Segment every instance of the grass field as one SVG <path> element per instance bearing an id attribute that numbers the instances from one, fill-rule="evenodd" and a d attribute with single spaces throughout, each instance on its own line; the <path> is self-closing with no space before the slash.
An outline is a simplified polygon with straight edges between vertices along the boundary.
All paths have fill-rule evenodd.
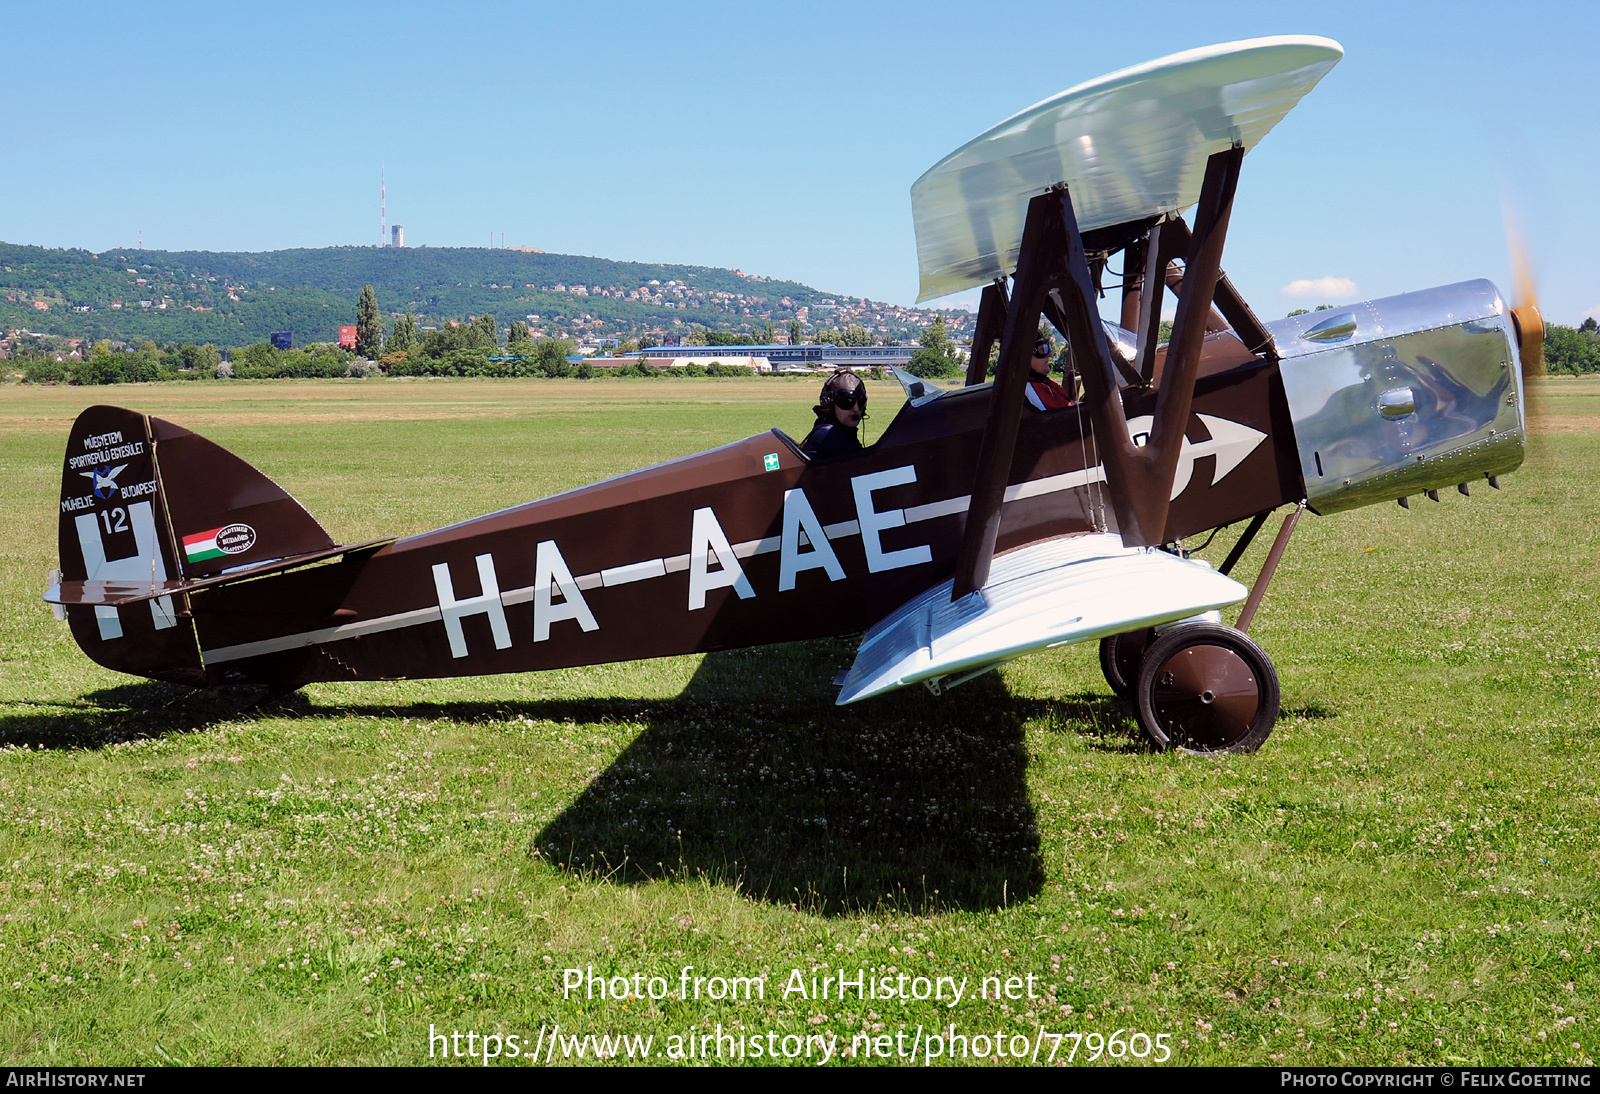
<path id="1" fill-rule="evenodd" d="M 88 403 L 107 400 L 172 418 L 231 448 L 289 488 L 343 543 L 425 529 L 776 426 L 805 430 L 812 386 L 764 379 L 603 383 L 466 381 L 0 388 L 0 1055 L 9 1064 L 428 1063 L 431 1029 L 535 1037 L 545 1026 L 575 1033 L 695 1034 L 878 1035 L 950 1026 L 1009 1050 L 1035 1032 L 1167 1035 L 1174 1063 L 1589 1063 L 1596 1052 L 1597 698 L 1600 694 L 1600 382 L 1544 381 L 1528 462 L 1503 490 L 1304 520 L 1254 629 L 1282 676 L 1284 718 L 1259 754 L 1203 760 L 1148 752 L 1086 647 L 1033 656 L 938 699 L 916 689 L 840 711 L 829 682 L 854 652 L 845 640 L 516 677 L 315 686 L 268 710 L 248 712 L 249 694 L 200 694 L 126 678 L 93 666 L 38 599 L 55 554 L 59 462 L 69 422 Z M 561 969 L 590 967 L 608 976 L 748 976 L 768 974 L 764 1001 L 563 998 Z M 846 971 L 972 978 L 962 1003 L 784 997 L 793 968 L 805 979 Z M 981 976 L 1034 977 L 1035 999 L 976 999 Z M 899 401 L 893 388 L 873 389 L 881 428 Z M 1266 536 L 1241 567 L 1247 581 L 1265 553 Z"/>

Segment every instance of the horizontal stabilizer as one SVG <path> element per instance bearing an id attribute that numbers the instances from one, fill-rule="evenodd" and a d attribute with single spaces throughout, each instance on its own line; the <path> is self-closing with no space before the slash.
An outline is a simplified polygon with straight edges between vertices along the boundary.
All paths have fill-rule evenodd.
<path id="1" fill-rule="evenodd" d="M 952 582 L 946 581 L 901 606 L 867 631 L 836 702 L 842 705 L 912 684 L 972 675 L 1032 651 L 1090 640 L 1185 618 L 1242 601 L 1249 590 L 1206 564 L 1150 548 L 1126 548 L 1114 534 L 1093 534 L 1056 539 L 996 556 L 987 585 L 952 604 Z"/>
<path id="2" fill-rule="evenodd" d="M 184 581 L 127 579 L 121 580 L 61 580 L 50 586 L 42 598 L 48 603 L 70 606 L 103 606 L 118 607 L 180 593 L 187 593 L 279 572 L 346 554 L 376 549 L 390 543 L 393 539 L 383 539 L 360 544 L 335 546 L 331 549 L 283 558 L 243 567 L 201 579 Z"/>
<path id="3" fill-rule="evenodd" d="M 169 595 L 183 591 L 185 587 L 184 582 L 167 580 L 154 581 L 122 580 L 65 580 L 51 585 L 42 598 L 48 603 L 69 606 L 118 606 Z"/>

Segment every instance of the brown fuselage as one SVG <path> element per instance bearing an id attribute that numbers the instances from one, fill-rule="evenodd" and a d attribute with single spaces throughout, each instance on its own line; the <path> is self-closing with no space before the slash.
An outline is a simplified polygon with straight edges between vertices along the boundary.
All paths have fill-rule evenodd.
<path id="1" fill-rule="evenodd" d="M 991 389 L 983 386 L 954 391 L 921 406 L 905 405 L 877 443 L 854 457 L 811 463 L 777 430 L 710 451 L 389 544 L 373 554 L 190 593 L 187 599 L 210 683 L 390 679 L 518 672 L 670 655 L 858 632 L 918 592 L 951 577 Z M 1171 509 L 1166 538 L 1174 540 L 1300 499 L 1303 493 L 1295 444 L 1275 364 L 1257 360 L 1200 379 L 1188 436 L 1197 445 L 1209 439 L 1200 414 L 1222 418 L 1265 435 L 1241 462 L 1213 485 L 1213 457 L 1200 455 Z M 1086 416 L 1070 409 L 1025 415 L 1008 481 L 1024 495 L 1006 503 L 999 549 L 1116 525 L 1099 483 L 1073 482 L 1097 464 Z M 832 570 L 808 535 L 784 535 L 786 505 L 813 513 L 833 553 Z M 1149 394 L 1132 390 L 1124 396 L 1129 420 L 1148 412 Z M 744 582 L 724 563 L 719 536 L 733 548 Z M 499 596 L 483 598 L 484 555 Z M 795 566 L 791 588 L 779 589 L 785 559 Z M 537 583 L 553 587 L 541 605 Z"/>

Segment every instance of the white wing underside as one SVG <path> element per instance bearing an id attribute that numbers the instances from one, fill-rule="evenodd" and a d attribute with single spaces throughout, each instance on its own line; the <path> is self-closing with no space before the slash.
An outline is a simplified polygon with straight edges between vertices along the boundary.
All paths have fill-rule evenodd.
<path id="1" fill-rule="evenodd" d="M 1079 642 L 1182 619 L 1244 600 L 1247 588 L 1203 563 L 1149 548 L 1126 548 L 1115 534 L 1089 534 L 1048 541 L 1011 551 L 994 559 L 989 581 L 982 590 L 952 604 L 950 580 L 926 591 L 889 614 L 866 633 L 836 702 L 843 705 L 914 683 L 970 676 L 1029 652 Z"/>
<path id="2" fill-rule="evenodd" d="M 1344 55 L 1341 45 L 1329 39 L 1310 36 L 1278 36 L 1222 44 L 1173 55 L 1080 84 L 1015 115 L 948 155 L 916 181 L 911 192 L 920 271 L 919 303 L 1006 276 L 1015 270 L 1028 200 L 1061 183 L 1068 185 L 1081 231 L 1179 211 L 1197 202 L 1207 157 L 1237 144 L 1252 149 Z"/>

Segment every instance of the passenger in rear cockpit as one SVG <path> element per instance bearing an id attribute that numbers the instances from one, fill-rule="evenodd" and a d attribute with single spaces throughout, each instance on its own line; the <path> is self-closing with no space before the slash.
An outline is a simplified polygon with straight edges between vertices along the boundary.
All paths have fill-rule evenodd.
<path id="1" fill-rule="evenodd" d="M 863 446 L 857 433 L 859 425 L 866 417 L 867 392 L 863 380 L 851 370 L 839 370 L 825 382 L 820 393 L 818 405 L 812 409 L 818 420 L 800 445 L 801 451 L 813 458 L 828 458 L 863 451 Z"/>
<path id="2" fill-rule="evenodd" d="M 1036 342 L 1030 364 L 1030 373 L 1026 389 L 1027 401 L 1039 411 L 1069 408 L 1073 402 L 1072 395 L 1050 377 L 1050 365 L 1052 353 L 1052 342 L 1048 335 L 1041 332 Z"/>

